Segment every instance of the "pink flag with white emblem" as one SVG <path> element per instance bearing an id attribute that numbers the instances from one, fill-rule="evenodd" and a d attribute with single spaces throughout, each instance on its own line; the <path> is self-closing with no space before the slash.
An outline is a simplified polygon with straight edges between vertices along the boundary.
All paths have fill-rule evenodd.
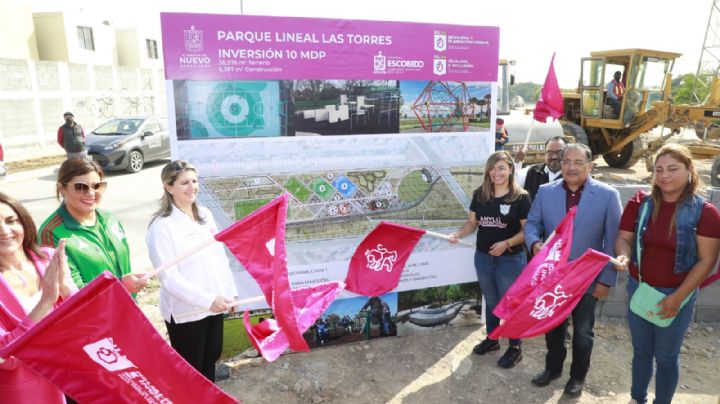
<path id="1" fill-rule="evenodd" d="M 288 347 L 295 351 L 310 351 L 302 335 L 328 307 L 345 286 L 342 282 L 331 282 L 296 290 L 291 290 L 287 269 L 285 242 L 285 223 L 290 195 L 284 194 L 214 236 L 217 240 L 223 242 L 243 265 L 260 287 L 268 304 L 272 307 L 275 318 L 267 320 L 251 327 L 246 311 L 244 324 L 250 340 L 261 355 L 268 361 L 275 361 Z"/>
<path id="2" fill-rule="evenodd" d="M 348 290 L 366 296 L 377 296 L 385 294 L 397 287 L 405 264 L 415 246 L 425 232 L 425 230 L 382 221 L 372 232 L 367 235 L 357 248 L 351 260 L 345 282 Z"/>
<path id="3" fill-rule="evenodd" d="M 79 403 L 236 403 L 237 401 L 204 377 L 183 359 L 156 330 L 117 278 L 106 270 L 22 335 L 0 348 L 0 357 L 7 359 L 3 371 L 19 360 L 55 385 Z M 12 398 L 0 397 L 0 402 L 10 403 Z"/>
<path id="4" fill-rule="evenodd" d="M 552 117 L 554 120 L 560 118 L 564 113 L 564 102 L 558 83 L 554 68 L 554 60 L 555 54 L 553 54 L 547 76 L 534 110 L 533 118 L 538 121 L 544 123 L 547 121 L 547 117 Z"/>
<path id="5" fill-rule="evenodd" d="M 544 334 L 556 327 L 569 316 L 595 278 L 609 261 L 611 257 L 589 248 L 580 258 L 561 266 L 551 273 L 535 288 L 524 299 L 511 315 L 488 336 L 492 339 L 498 339 L 504 337 L 517 339 L 528 338 Z"/>
<path id="6" fill-rule="evenodd" d="M 299 329 L 295 313 L 295 307 L 288 277 L 285 247 L 285 223 L 290 195 L 284 194 L 249 215 L 221 232 L 215 235 L 215 239 L 225 244 L 256 281 L 259 285 L 268 303 L 272 308 L 278 324 L 286 335 L 291 349 L 295 351 L 306 351 L 310 350 Z"/>
<path id="7" fill-rule="evenodd" d="M 502 319 L 508 318 L 532 291 L 548 276 L 559 267 L 567 263 L 571 248 L 573 229 L 573 223 L 576 213 L 576 207 L 573 207 L 560 222 L 543 247 L 531 260 L 493 311 L 494 315 Z"/>

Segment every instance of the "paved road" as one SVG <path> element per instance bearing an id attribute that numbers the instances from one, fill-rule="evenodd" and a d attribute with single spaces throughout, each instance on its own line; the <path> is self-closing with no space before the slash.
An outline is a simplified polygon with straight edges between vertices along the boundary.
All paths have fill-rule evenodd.
<path id="1" fill-rule="evenodd" d="M 108 188 L 102 200 L 100 207 L 117 215 L 125 229 L 130 247 L 133 272 L 144 272 L 151 266 L 144 239 L 151 215 L 159 206 L 159 200 L 162 195 L 160 176 L 161 169 L 168 161 L 163 160 L 148 164 L 141 172 L 134 174 L 127 174 L 123 172 L 109 172 L 107 176 Z M 55 196 L 56 166 L 37 170 L 12 174 L 0 182 L 0 190 L 21 201 L 29 211 L 38 226 L 56 209 L 59 203 Z"/>

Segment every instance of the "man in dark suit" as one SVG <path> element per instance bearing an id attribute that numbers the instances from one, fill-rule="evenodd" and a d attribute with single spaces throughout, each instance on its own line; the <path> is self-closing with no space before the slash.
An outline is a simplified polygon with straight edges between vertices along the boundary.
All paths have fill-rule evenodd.
<path id="1" fill-rule="evenodd" d="M 590 247 L 611 256 L 614 254 L 614 244 L 618 231 L 622 210 L 618 191 L 607 185 L 594 180 L 589 175 L 592 169 L 592 153 L 586 145 L 576 143 L 567 145 L 561 159 L 562 179 L 541 186 L 532 205 L 524 231 L 526 244 L 533 253 L 537 254 L 548 237 L 570 208 L 577 206 L 571 249 L 569 260 L 577 259 Z M 572 362 L 569 379 L 565 387 L 564 394 L 573 398 L 581 396 L 586 374 L 589 369 L 594 336 L 593 330 L 595 304 L 600 299 L 604 299 L 616 281 L 616 270 L 609 263 L 601 272 L 585 293 L 572 313 L 574 331 L 572 341 Z M 533 384 L 541 387 L 560 377 L 567 352 L 564 341 L 568 320 L 545 335 L 547 349 L 545 369 L 532 380 Z"/>
<path id="2" fill-rule="evenodd" d="M 554 136 L 545 143 L 545 148 L 544 163 L 522 168 L 522 163 L 525 157 L 525 153 L 522 149 L 514 154 L 515 178 L 518 184 L 525 189 L 529 193 L 531 200 L 534 200 L 540 186 L 547 183 L 555 180 L 561 177 L 561 154 L 567 144 L 563 136 Z"/>

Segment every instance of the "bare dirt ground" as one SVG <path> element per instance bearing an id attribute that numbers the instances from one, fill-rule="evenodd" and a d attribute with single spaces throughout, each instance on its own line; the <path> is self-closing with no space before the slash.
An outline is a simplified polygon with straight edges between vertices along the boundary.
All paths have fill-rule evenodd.
<path id="1" fill-rule="evenodd" d="M 7 168 L 10 173 L 14 173 L 19 171 L 23 171 L 58 164 L 60 164 L 65 161 L 66 157 L 64 154 L 60 155 L 39 157 L 16 161 L 10 161 L 6 162 Z"/>
<path id="2" fill-rule="evenodd" d="M 581 403 L 625 403 L 629 401 L 631 349 L 628 332 L 622 319 L 600 318 L 596 325 L 596 339 L 591 367 L 583 395 L 575 401 L 562 398 L 562 390 L 568 377 L 569 363 L 562 377 L 544 388 L 535 387 L 529 380 L 544 367 L 544 338 L 535 338 L 524 342 L 524 358 L 514 369 L 506 370 L 495 365 L 503 350 L 495 351 L 483 357 L 472 354 L 472 347 L 486 335 L 483 326 L 447 327 L 431 332 L 404 337 L 387 338 L 335 347 L 316 349 L 309 353 L 284 355 L 272 364 L 260 358 L 235 360 L 228 363 L 233 369 L 231 379 L 218 383 L 225 391 L 246 403 L 532 403 L 576 402 Z M 720 391 L 720 376 L 717 371 L 720 329 L 704 324 L 694 324 L 687 338 L 681 356 L 681 377 L 674 403 L 717 403 Z"/>

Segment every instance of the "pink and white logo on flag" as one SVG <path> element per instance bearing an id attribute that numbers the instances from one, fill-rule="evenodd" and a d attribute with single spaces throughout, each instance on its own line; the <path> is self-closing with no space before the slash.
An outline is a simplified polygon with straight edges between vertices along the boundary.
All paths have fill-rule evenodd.
<path id="1" fill-rule="evenodd" d="M 609 261 L 611 257 L 589 248 L 581 257 L 573 261 L 562 265 L 547 277 L 523 299 L 512 314 L 506 317 L 504 322 L 491 333 L 489 338 L 498 339 L 503 337 L 512 338 L 529 338 L 546 333 L 559 325 L 570 315 L 588 288 Z"/>
<path id="2" fill-rule="evenodd" d="M 104 338 L 94 343 L 88 344 L 83 347 L 83 349 L 93 361 L 104 367 L 107 371 L 117 371 L 136 367 L 125 355 L 122 355 L 118 347 L 114 343 L 112 338 Z"/>
<path id="3" fill-rule="evenodd" d="M 410 254 L 419 240 L 425 232 L 424 230 L 388 222 L 381 222 L 374 230 L 367 235 L 357 248 L 351 260 L 346 278 L 347 289 L 353 292 L 367 296 L 377 296 L 387 293 L 397 286 L 404 266 Z"/>
<path id="4" fill-rule="evenodd" d="M 140 310 L 118 278 L 105 271 L 21 336 L 0 348 L 0 357 L 13 356 L 54 384 L 66 394 L 81 403 L 149 403 L 194 402 L 233 403 L 238 402 L 204 377 L 181 357 L 163 338 Z"/>
<path id="5" fill-rule="evenodd" d="M 532 259 L 527 265 L 520 276 L 516 280 L 500 301 L 493 312 L 498 318 L 504 319 L 511 315 L 518 306 L 535 288 L 539 284 L 559 267 L 567 262 L 572 244 L 573 224 L 576 213 L 576 207 L 573 207 L 560 222 L 543 247 Z"/>
<path id="6" fill-rule="evenodd" d="M 379 244 L 374 248 L 370 249 L 366 249 L 364 256 L 365 255 L 367 262 L 367 268 L 374 271 L 379 271 L 386 270 L 387 272 L 391 272 L 398 258 L 397 251 L 393 250 L 393 251 L 388 250 L 381 245 L 383 244 Z"/>

